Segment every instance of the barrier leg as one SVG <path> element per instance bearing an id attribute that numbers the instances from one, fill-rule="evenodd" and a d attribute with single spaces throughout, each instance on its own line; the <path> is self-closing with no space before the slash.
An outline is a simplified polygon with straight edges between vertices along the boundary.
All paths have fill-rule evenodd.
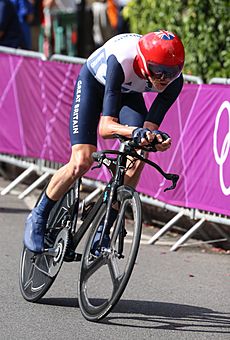
<path id="1" fill-rule="evenodd" d="M 212 227 L 223 237 L 225 241 L 230 241 L 230 234 L 228 234 L 217 225 L 215 223 L 211 223 Z"/>
<path id="2" fill-rule="evenodd" d="M 1 191 L 1 195 L 6 195 L 8 193 L 16 186 L 21 182 L 32 172 L 36 169 L 36 166 L 33 164 L 32 164 L 22 173 L 12 182 L 4 189 Z"/>
<path id="3" fill-rule="evenodd" d="M 184 212 L 182 209 L 181 211 L 174 216 L 168 223 L 157 232 L 154 235 L 148 242 L 148 244 L 153 244 L 164 234 L 169 230 L 170 230 L 173 225 L 183 216 Z"/>
<path id="4" fill-rule="evenodd" d="M 84 199 L 84 203 L 82 202 L 80 202 L 79 206 L 79 210 L 83 209 L 82 208 L 82 205 L 88 203 L 92 200 L 98 195 L 102 192 L 103 188 L 101 187 L 96 188 L 93 192 L 92 192 Z"/>
<path id="5" fill-rule="evenodd" d="M 35 189 L 51 175 L 49 172 L 46 172 L 41 176 L 34 182 L 25 190 L 18 196 L 19 199 L 23 199 L 25 197 Z"/>
<path id="6" fill-rule="evenodd" d="M 190 238 L 198 229 L 202 226 L 206 219 L 204 218 L 203 218 L 199 221 L 183 235 L 170 249 L 170 251 L 174 251 L 176 250 Z"/>

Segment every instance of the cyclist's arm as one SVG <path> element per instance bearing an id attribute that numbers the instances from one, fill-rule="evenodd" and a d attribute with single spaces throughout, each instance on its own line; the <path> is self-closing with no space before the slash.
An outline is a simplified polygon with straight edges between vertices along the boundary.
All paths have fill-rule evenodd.
<path id="1" fill-rule="evenodd" d="M 118 135 L 124 136 L 131 139 L 133 130 L 137 128 L 138 127 L 126 126 L 118 123 L 118 119 L 113 117 L 107 116 L 102 116 L 100 120 L 99 129 L 99 134 L 104 138 L 113 138 L 115 134 L 120 134 Z"/>
<path id="2" fill-rule="evenodd" d="M 6 31 L 9 18 L 9 11 L 7 6 L 6 3 L 2 2 L 0 4 L 0 37 L 1 39 L 4 35 Z"/>
<path id="3" fill-rule="evenodd" d="M 173 81 L 163 92 L 158 94 L 151 106 L 148 114 L 146 118 L 146 123 L 148 126 L 149 122 L 151 127 L 151 123 L 158 128 L 163 120 L 167 112 L 179 95 L 182 89 L 183 85 L 183 77 L 181 73 L 181 76 Z"/>
<path id="4" fill-rule="evenodd" d="M 168 110 L 175 101 L 180 93 L 183 86 L 183 77 L 181 74 L 181 76 L 172 82 L 164 91 L 164 92 L 158 94 L 152 105 L 146 118 L 146 120 L 144 124 L 144 127 L 149 129 L 152 130 L 158 130 L 160 125 L 163 120 L 164 117 Z M 165 151 L 170 148 L 171 144 L 171 138 L 170 138 L 165 141 L 164 141 L 160 144 L 156 145 L 156 149 L 159 151 Z M 159 138 L 157 139 L 161 141 Z"/>
<path id="5" fill-rule="evenodd" d="M 118 117 L 120 109 L 121 101 L 121 87 L 124 80 L 124 73 L 122 67 L 113 54 L 108 59 L 106 78 L 105 92 L 104 96 L 103 105 L 103 110 L 102 115 L 99 126 L 99 133 L 102 137 L 107 138 L 111 138 L 115 134 L 119 134 L 125 136 L 129 138 L 132 136 L 132 131 L 137 127 L 125 126 L 118 123 Z"/>

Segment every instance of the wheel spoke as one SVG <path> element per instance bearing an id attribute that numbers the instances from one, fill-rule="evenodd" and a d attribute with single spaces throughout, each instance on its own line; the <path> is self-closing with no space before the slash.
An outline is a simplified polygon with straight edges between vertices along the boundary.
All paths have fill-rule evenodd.
<path id="1" fill-rule="evenodd" d="M 106 264 L 108 260 L 107 258 L 101 255 L 97 258 L 95 258 L 91 261 L 87 260 L 87 265 L 85 261 L 84 266 L 82 269 L 82 279 L 86 281 L 88 280 L 90 276 L 91 276 L 101 267 Z"/>
<path id="2" fill-rule="evenodd" d="M 32 264 L 31 267 L 28 277 L 28 279 L 24 284 L 24 286 L 23 284 L 25 291 L 29 286 L 31 283 L 32 285 L 34 273 L 35 268 L 34 264 Z"/>
<path id="3" fill-rule="evenodd" d="M 47 265 L 47 271 L 40 268 L 39 265 L 38 265 L 35 263 L 34 262 L 34 267 L 40 272 L 49 277 L 51 277 L 51 276 L 49 272 L 49 268 L 47 262 L 47 260 L 45 261 Z M 46 259 L 46 256 L 43 257 Z"/>
<path id="4" fill-rule="evenodd" d="M 31 269 L 30 272 L 29 279 L 25 282 L 24 287 L 25 291 L 29 286 L 31 287 L 31 291 L 35 292 L 40 291 L 45 284 L 46 283 L 43 283 L 40 285 L 36 287 L 32 285 L 36 282 L 34 282 L 35 270 L 37 269 L 37 265 L 36 267 L 35 263 L 32 263 Z"/>
<path id="5" fill-rule="evenodd" d="M 123 276 L 123 274 L 121 274 L 118 266 L 117 259 L 114 253 L 109 259 L 108 264 L 109 269 L 113 285 L 115 291 L 119 286 Z"/>

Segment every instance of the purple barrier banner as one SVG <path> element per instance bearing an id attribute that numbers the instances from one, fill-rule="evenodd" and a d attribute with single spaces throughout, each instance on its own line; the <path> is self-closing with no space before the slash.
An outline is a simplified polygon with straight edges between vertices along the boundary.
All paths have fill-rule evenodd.
<path id="1" fill-rule="evenodd" d="M 164 188 L 171 184 L 166 181 L 150 166 L 146 165 L 142 175 L 137 189 L 141 192 L 170 204 L 210 211 L 230 216 L 230 103 L 230 86 L 224 85 L 201 85 L 185 84 L 179 97 L 167 114 L 161 128 L 172 136 L 172 148 L 166 152 L 150 154 L 150 159 L 157 162 L 166 172 L 172 172 L 181 175 L 176 190 L 164 192 Z M 0 67 L 1 71 L 0 84 L 0 115 L 1 119 L 0 136 L 0 152 L 22 156 L 39 158 L 63 163 L 67 162 L 70 156 L 69 129 L 69 114 L 72 102 L 74 85 L 81 66 L 72 64 L 66 64 L 4 54 L 0 54 Z M 87 173 L 87 177 L 93 178 L 104 181 L 111 177 L 106 169 L 96 169 Z M 98 138 L 98 149 L 118 148 L 120 143 L 116 140 L 105 140 Z M 145 98 L 148 108 L 156 94 L 146 94 Z"/>

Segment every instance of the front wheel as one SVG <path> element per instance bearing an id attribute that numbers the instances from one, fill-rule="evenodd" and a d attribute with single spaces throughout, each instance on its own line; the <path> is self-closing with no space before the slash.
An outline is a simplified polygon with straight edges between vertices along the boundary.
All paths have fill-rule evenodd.
<path id="1" fill-rule="evenodd" d="M 106 212 L 106 203 L 102 204 L 91 225 L 90 230 L 82 258 L 79 282 L 78 291 L 79 304 L 82 313 L 85 318 L 90 321 L 98 321 L 107 315 L 119 300 L 124 291 L 132 272 L 138 251 L 140 241 L 142 225 L 141 212 L 141 202 L 138 194 L 133 188 L 126 186 L 122 186 L 117 189 L 117 195 L 116 199 L 119 207 L 117 218 L 110 230 L 110 244 L 108 249 L 102 250 L 99 256 L 92 256 L 92 245 L 99 227 Z M 127 220 L 128 216 L 129 222 Z"/>

